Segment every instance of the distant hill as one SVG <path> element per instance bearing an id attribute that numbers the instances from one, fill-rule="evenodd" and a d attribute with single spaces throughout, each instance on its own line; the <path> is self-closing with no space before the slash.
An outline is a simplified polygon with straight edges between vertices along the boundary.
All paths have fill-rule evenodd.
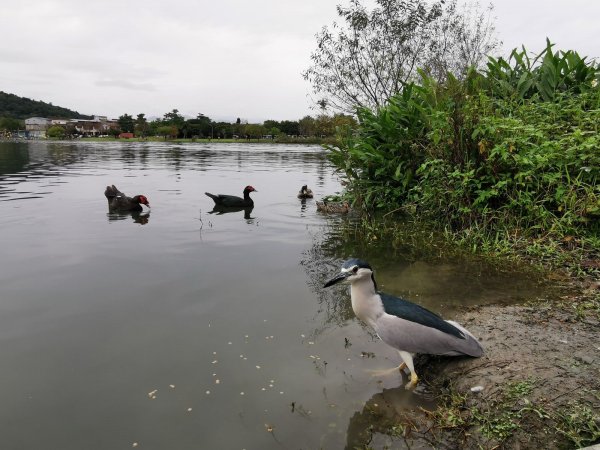
<path id="1" fill-rule="evenodd" d="M 31 99 L 10 94 L 0 91 L 0 117 L 8 117 L 18 119 L 25 119 L 31 117 L 61 118 L 80 119 L 91 119 L 93 116 L 84 115 L 72 110 L 40 101 L 31 100 Z"/>

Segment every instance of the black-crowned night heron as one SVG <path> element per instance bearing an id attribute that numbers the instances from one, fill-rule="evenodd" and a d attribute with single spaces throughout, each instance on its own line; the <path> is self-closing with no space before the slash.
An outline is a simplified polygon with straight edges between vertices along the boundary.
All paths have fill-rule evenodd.
<path id="1" fill-rule="evenodd" d="M 436 314 L 418 305 L 397 297 L 378 292 L 373 270 L 368 263 L 359 259 L 351 259 L 344 262 L 340 272 L 337 276 L 325 283 L 324 288 L 343 281 L 351 283 L 351 300 L 353 311 L 358 318 L 372 328 L 384 342 L 398 350 L 403 362 L 398 368 L 402 371 L 407 366 L 411 374 L 410 382 L 404 387 L 408 389 L 416 387 L 418 379 L 414 367 L 412 354 L 417 353 L 452 356 L 461 355 L 480 357 L 483 353 L 482 345 L 463 327 L 454 321 L 446 321 Z"/>

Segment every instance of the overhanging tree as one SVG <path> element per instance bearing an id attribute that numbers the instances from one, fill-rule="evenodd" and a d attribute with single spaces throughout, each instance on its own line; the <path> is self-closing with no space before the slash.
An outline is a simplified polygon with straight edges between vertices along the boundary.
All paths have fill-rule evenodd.
<path id="1" fill-rule="evenodd" d="M 348 7 L 338 6 L 337 10 L 343 24 L 334 23 L 329 29 L 326 25 L 317 36 L 317 49 L 311 54 L 312 64 L 303 74 L 304 78 L 311 83 L 313 92 L 317 98 L 316 103 L 322 109 L 355 113 L 357 108 L 377 109 L 384 105 L 391 96 L 399 92 L 404 84 L 418 76 L 417 70 L 421 69 L 441 81 L 449 71 L 457 78 L 461 78 L 470 66 L 479 66 L 484 63 L 485 55 L 498 46 L 494 36 L 494 28 L 490 17 L 491 7 L 483 13 L 475 5 L 459 7 L 456 0 L 438 0 L 431 3 L 424 0 L 376 0 L 376 7 L 369 11 L 359 0 L 351 0 Z"/>

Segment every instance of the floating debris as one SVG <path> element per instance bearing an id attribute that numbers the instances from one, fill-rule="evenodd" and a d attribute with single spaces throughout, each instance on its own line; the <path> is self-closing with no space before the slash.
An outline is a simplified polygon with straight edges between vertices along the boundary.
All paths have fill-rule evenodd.
<path id="1" fill-rule="evenodd" d="M 208 389 L 205 393 L 207 394 L 205 395 L 210 395 L 211 391 L 209 390 Z"/>
<path id="2" fill-rule="evenodd" d="M 265 424 L 266 430 L 271 433 L 273 432 L 274 427 L 271 425 Z"/>
<path id="3" fill-rule="evenodd" d="M 156 398 L 156 394 L 158 391 L 158 389 L 156 389 L 152 391 L 147 394 L 151 399 L 155 399 Z"/>
<path id="4" fill-rule="evenodd" d="M 192 410 L 192 409 L 190 406 L 188 409 L 187 407 L 187 412 L 191 412 Z"/>
<path id="5" fill-rule="evenodd" d="M 174 384 L 170 384 L 169 386 L 172 390 L 173 388 L 174 390 L 175 386 Z"/>
<path id="6" fill-rule="evenodd" d="M 261 369 L 261 366 L 259 365 L 254 366 L 257 368 L 255 369 Z"/>
<path id="7" fill-rule="evenodd" d="M 305 338 L 305 335 L 303 334 L 299 335 L 303 338 Z"/>
<path id="8" fill-rule="evenodd" d="M 213 362 L 212 360 L 212 364 L 217 364 L 218 362 L 218 360 L 214 360 Z"/>
<path id="9" fill-rule="evenodd" d="M 242 395 L 242 396 L 246 394 L 242 391 L 241 393 L 240 391 L 240 395 Z"/>
<path id="10" fill-rule="evenodd" d="M 215 382 L 215 384 L 220 384 L 220 380 L 218 379 L 216 379 Z"/>
<path id="11" fill-rule="evenodd" d="M 132 445 L 133 448 L 137 447 L 139 444 L 137 442 L 133 442 Z"/>

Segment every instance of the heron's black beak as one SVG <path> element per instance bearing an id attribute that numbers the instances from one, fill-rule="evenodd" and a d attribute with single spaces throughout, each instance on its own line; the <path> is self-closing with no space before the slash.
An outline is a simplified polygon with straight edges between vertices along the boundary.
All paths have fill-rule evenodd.
<path id="1" fill-rule="evenodd" d="M 352 272 L 348 272 L 346 273 L 342 272 L 330 280 L 325 283 L 323 287 L 326 288 L 345 280 L 346 280 L 351 273 Z"/>

